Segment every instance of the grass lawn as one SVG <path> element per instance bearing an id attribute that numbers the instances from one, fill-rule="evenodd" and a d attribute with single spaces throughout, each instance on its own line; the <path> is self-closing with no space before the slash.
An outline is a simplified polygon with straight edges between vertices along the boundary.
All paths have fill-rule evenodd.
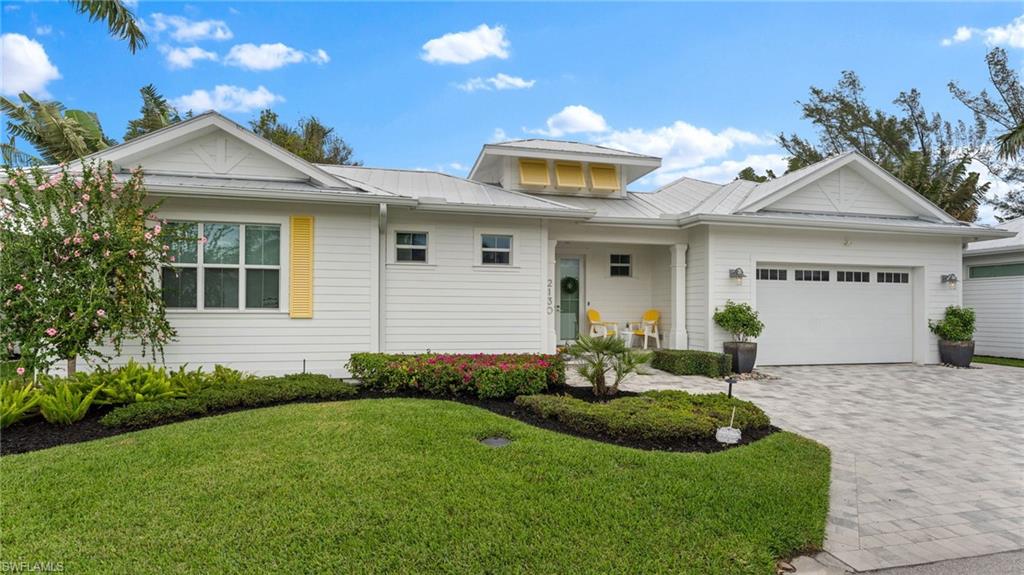
<path id="1" fill-rule="evenodd" d="M 1019 367 L 1024 368 L 1024 359 L 1007 358 L 990 356 L 974 356 L 973 362 L 987 364 L 1004 365 L 1002 366 Z"/>
<path id="2" fill-rule="evenodd" d="M 713 455 L 640 451 L 554 433 L 463 404 L 419 399 L 387 399 L 279 406 L 190 421 L 96 441 L 0 458 L 0 560 L 64 562 L 64 573 L 175 573 L 320 572 L 351 573 L 616 573 L 773 574 L 774 557 L 822 544 L 828 501 L 829 453 L 823 446 L 783 431 L 753 444 Z M 515 441 L 498 450 L 481 445 L 476 438 L 498 433 Z"/>

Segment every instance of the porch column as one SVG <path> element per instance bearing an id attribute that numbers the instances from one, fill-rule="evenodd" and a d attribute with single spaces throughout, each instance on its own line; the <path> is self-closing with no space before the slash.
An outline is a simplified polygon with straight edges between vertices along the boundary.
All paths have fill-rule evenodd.
<path id="1" fill-rule="evenodd" d="M 686 330 L 686 253 L 689 245 L 687 243 L 674 244 L 669 247 L 671 259 L 670 273 L 671 297 L 671 332 L 668 339 L 668 347 L 675 349 L 688 349 L 688 338 Z"/>
<path id="2" fill-rule="evenodd" d="M 544 327 L 546 336 L 545 340 L 546 344 L 545 351 L 549 353 L 555 353 L 558 341 L 556 329 L 556 322 L 558 315 L 556 311 L 559 297 L 556 250 L 557 240 L 546 240 L 547 250 L 545 265 L 547 270 L 544 291 L 546 321 Z"/>

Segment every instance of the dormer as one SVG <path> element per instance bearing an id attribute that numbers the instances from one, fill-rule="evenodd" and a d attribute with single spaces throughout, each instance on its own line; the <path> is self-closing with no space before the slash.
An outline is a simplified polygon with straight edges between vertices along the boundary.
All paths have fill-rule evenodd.
<path id="1" fill-rule="evenodd" d="M 469 175 L 469 179 L 500 186 L 507 189 L 530 193 L 610 198 L 626 198 L 626 186 L 661 166 L 660 158 L 599 146 L 574 142 L 537 139 L 530 139 L 485 145 Z"/>

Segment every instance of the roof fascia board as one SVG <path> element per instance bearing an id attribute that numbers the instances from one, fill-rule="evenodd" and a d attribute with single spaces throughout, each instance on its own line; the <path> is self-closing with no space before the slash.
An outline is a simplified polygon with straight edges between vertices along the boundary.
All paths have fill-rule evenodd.
<path id="1" fill-rule="evenodd" d="M 481 156 L 485 154 L 500 156 L 507 156 L 520 157 L 527 153 L 532 157 L 555 160 L 578 161 L 595 160 L 599 163 L 610 163 L 614 164 L 656 168 L 661 166 L 661 160 L 655 157 L 643 156 L 625 156 L 613 154 L 547 150 L 540 150 L 531 148 L 506 145 L 498 146 L 487 144 L 483 149 Z"/>
<path id="2" fill-rule="evenodd" d="M 379 204 L 383 203 L 415 207 L 418 203 L 415 199 L 396 196 L 379 196 L 361 192 L 309 192 L 293 191 L 284 193 L 272 190 L 243 188 L 230 188 L 208 189 L 195 187 L 189 188 L 176 186 L 146 185 L 147 191 L 155 196 L 186 198 L 225 198 L 290 202 L 300 202 L 342 204 Z"/>
<path id="3" fill-rule="evenodd" d="M 991 239 L 1012 237 L 1013 233 L 997 229 L 972 226 L 948 226 L 948 230 L 940 227 L 922 228 L 915 226 L 903 226 L 896 224 L 884 224 L 817 221 L 808 219 L 766 216 L 722 215 L 699 214 L 682 218 L 677 223 L 682 227 L 689 227 L 702 223 L 762 227 L 784 227 L 792 229 L 814 229 L 881 232 L 908 234 L 953 236 Z"/>
<path id="4" fill-rule="evenodd" d="M 964 250 L 963 257 L 968 258 L 979 256 L 997 255 L 1004 254 L 1009 254 L 1019 252 L 1024 255 L 1024 245 L 1015 245 L 1011 246 L 1006 246 L 991 248 L 981 248 L 968 250 Z"/>
<path id="5" fill-rule="evenodd" d="M 420 212 L 480 214 L 508 216 L 538 217 L 552 219 L 563 219 L 586 220 L 592 217 L 596 213 L 591 210 L 576 210 L 569 208 L 564 209 L 558 208 L 522 208 L 487 205 L 461 204 L 455 204 L 440 202 L 421 201 L 416 204 L 415 209 Z"/>

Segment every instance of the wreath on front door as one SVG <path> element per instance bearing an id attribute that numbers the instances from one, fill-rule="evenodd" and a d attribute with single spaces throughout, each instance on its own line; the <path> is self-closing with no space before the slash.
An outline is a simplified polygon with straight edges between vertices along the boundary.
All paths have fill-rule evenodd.
<path id="1" fill-rule="evenodd" d="M 577 293 L 579 287 L 579 283 L 577 279 L 573 277 L 564 277 L 561 282 L 561 288 L 564 293 L 571 295 Z"/>

